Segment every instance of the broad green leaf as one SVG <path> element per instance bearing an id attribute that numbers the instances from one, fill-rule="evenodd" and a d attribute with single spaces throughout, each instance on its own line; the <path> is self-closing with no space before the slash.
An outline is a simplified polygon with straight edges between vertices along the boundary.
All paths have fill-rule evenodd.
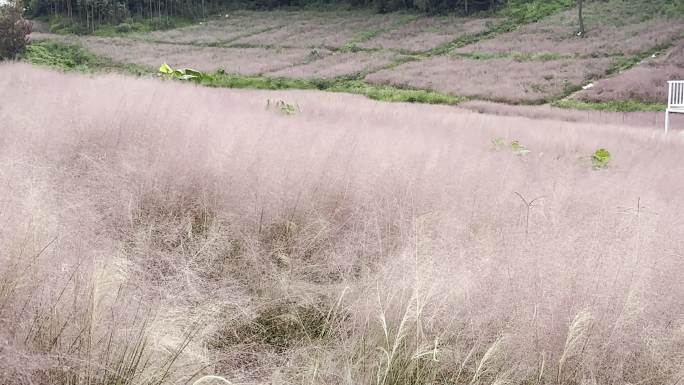
<path id="1" fill-rule="evenodd" d="M 611 159 L 611 155 L 607 149 L 603 148 L 599 148 L 601 149 L 596 150 L 592 157 L 592 163 L 594 169 L 601 169 L 607 167 Z"/>
<path id="2" fill-rule="evenodd" d="M 163 74 L 171 74 L 174 72 L 172 68 L 166 63 L 163 63 L 159 69 L 159 72 Z"/>

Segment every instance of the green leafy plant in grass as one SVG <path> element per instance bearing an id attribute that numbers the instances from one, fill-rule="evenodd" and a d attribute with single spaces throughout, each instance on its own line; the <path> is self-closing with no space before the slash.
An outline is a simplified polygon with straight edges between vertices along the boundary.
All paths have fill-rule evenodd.
<path id="1" fill-rule="evenodd" d="M 597 170 L 607 168 L 611 160 L 611 155 L 609 151 L 604 148 L 600 148 L 593 153 L 591 157 L 592 167 Z"/>
<path id="2" fill-rule="evenodd" d="M 513 140 L 510 144 L 510 148 L 513 154 L 517 156 L 525 156 L 531 152 L 527 147 L 523 145 L 517 140 Z M 498 137 L 491 139 L 491 148 L 498 151 L 506 148 L 506 143 L 504 139 L 505 138 Z"/>
<path id="3" fill-rule="evenodd" d="M 505 140 L 502 138 L 499 137 L 491 139 L 491 145 L 492 149 L 497 150 L 499 150 L 505 147 Z"/>
<path id="4" fill-rule="evenodd" d="M 284 115 L 293 115 L 300 111 L 299 105 L 289 104 L 282 100 L 275 100 L 267 99 L 267 104 L 266 109 L 274 109 Z"/>
<path id="5" fill-rule="evenodd" d="M 159 69 L 159 74 L 170 78 L 179 80 L 192 81 L 197 83 L 201 83 L 205 81 L 211 81 L 213 77 L 203 72 L 188 68 L 176 69 L 171 68 L 168 64 L 164 63 Z"/>
<path id="6" fill-rule="evenodd" d="M 511 142 L 511 148 L 514 154 L 518 156 L 524 156 L 530 153 L 530 150 L 525 146 L 521 144 L 520 144 L 518 140 L 515 140 Z"/>
<path id="7" fill-rule="evenodd" d="M 351 42 L 350 42 L 341 47 L 339 51 L 341 52 L 348 53 L 353 53 L 358 52 L 362 50 L 363 49 L 356 44 L 357 43 Z"/>

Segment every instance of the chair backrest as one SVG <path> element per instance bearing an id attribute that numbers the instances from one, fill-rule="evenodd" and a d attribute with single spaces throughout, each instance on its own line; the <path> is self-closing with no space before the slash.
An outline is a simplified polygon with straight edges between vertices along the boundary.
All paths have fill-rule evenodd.
<path id="1" fill-rule="evenodd" d="M 668 81 L 668 107 L 673 108 L 671 107 L 678 108 L 684 108 L 684 79 L 679 81 Z"/>

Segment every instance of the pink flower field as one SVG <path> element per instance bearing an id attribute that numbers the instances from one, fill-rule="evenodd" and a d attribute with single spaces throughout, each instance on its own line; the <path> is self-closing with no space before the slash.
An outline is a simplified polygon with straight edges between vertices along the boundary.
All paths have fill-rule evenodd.
<path id="1" fill-rule="evenodd" d="M 643 15 L 635 15 L 630 18 L 615 18 L 626 11 L 613 8 L 615 2 L 603 4 L 599 2 L 589 2 L 586 11 L 587 34 L 585 38 L 574 36 L 578 29 L 576 11 L 572 10 L 546 18 L 536 23 L 523 26 L 511 32 L 499 36 L 457 49 L 458 53 L 524 53 L 528 54 L 545 52 L 586 56 L 626 54 L 625 55 L 637 54 L 661 46 L 670 44 L 684 34 L 684 23 L 680 20 L 674 20 L 659 18 L 642 19 Z"/>
<path id="2" fill-rule="evenodd" d="M 310 60 L 310 50 L 292 48 L 286 49 L 205 47 L 196 45 L 157 43 L 125 38 L 83 37 L 66 37 L 49 34 L 40 34 L 35 38 L 54 40 L 72 44 L 78 44 L 93 53 L 122 63 L 130 63 L 150 67 L 155 69 L 165 62 L 174 67 L 188 67 L 203 71 L 213 72 L 220 68 L 229 73 L 249 75 L 256 75 L 279 70 L 299 64 L 305 63 Z M 329 52 L 322 50 L 318 54 L 324 56 Z"/>
<path id="3" fill-rule="evenodd" d="M 476 34 L 485 31 L 489 25 L 498 23 L 497 19 L 473 19 L 453 17 L 427 17 L 414 20 L 393 30 L 382 33 L 359 45 L 364 48 L 391 49 L 412 52 L 426 51 L 452 41 L 465 34 Z"/>
<path id="4" fill-rule="evenodd" d="M 400 17 L 396 15 L 349 16 L 341 17 L 317 16 L 315 14 L 310 17 L 302 20 L 297 20 L 281 28 L 275 29 L 236 40 L 234 43 L 239 45 L 262 46 L 296 47 L 305 48 L 330 47 L 339 48 L 361 37 L 362 33 L 373 30 L 389 28 L 407 21 L 409 17 Z"/>
<path id="5" fill-rule="evenodd" d="M 156 42 L 198 44 L 224 44 L 242 37 L 262 32 L 271 29 L 281 27 L 297 19 L 296 14 L 283 13 L 265 14 L 261 12 L 251 12 L 241 11 L 227 13 L 221 17 L 187 27 L 162 31 L 155 31 L 145 34 L 137 34 L 137 38 Z"/>
<path id="6" fill-rule="evenodd" d="M 589 121 L 580 122 L 486 114 L 448 106 L 375 102 L 359 96 L 311 91 L 267 91 L 219 89 L 139 77 L 66 73 L 20 63 L 0 63 L 0 95 L 12 95 L 0 104 L 0 342 L 0 385 L 212 385 L 219 384 L 264 385 L 550 384 L 565 385 L 611 384 L 674 385 L 683 374 L 684 244 L 684 171 L 682 134 L 664 135 L 651 127 Z M 590 159 L 600 147 L 613 154 L 607 166 L 596 168 Z M 300 107 L 287 115 L 268 102 L 276 99 Z"/>
<path id="7" fill-rule="evenodd" d="M 390 52 L 357 52 L 353 53 L 333 53 L 322 58 L 308 63 L 285 68 L 280 70 L 267 73 L 267 75 L 288 77 L 301 79 L 326 78 L 332 78 L 345 75 L 351 75 L 378 70 L 394 62 L 400 55 Z"/>
<path id="8" fill-rule="evenodd" d="M 667 80 L 684 80 L 684 40 L 676 46 L 659 57 L 648 59 L 631 69 L 612 77 L 599 80 L 593 88 L 581 92 L 576 95 L 578 99 L 598 102 L 614 100 L 637 100 L 655 103 L 667 103 Z"/>
<path id="9" fill-rule="evenodd" d="M 590 79 L 600 76 L 613 64 L 611 58 L 553 60 L 549 61 L 516 61 L 508 58 L 483 60 L 449 57 L 435 57 L 427 60 L 410 62 L 391 69 L 387 69 L 368 75 L 365 79 L 376 84 L 389 84 L 397 86 L 436 90 L 462 96 L 517 103 L 538 103 L 562 95 L 568 87 L 582 85 Z"/>

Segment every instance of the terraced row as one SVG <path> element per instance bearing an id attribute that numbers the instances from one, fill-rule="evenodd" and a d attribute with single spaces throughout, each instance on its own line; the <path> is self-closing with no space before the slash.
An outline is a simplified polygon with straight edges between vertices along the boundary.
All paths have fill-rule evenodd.
<path id="1" fill-rule="evenodd" d="M 613 74 L 617 76 L 598 82 L 596 87 L 575 96 L 587 100 L 642 99 L 649 102 L 661 102 L 665 79 L 683 76 L 684 56 L 674 53 L 637 67 L 620 76 L 619 70 L 637 62 L 640 57 L 680 44 L 684 36 L 684 21 L 632 12 L 629 1 L 610 0 L 606 2 L 590 2 L 585 12 L 588 34 L 586 38 L 575 37 L 575 10 L 568 10 L 505 33 L 494 33 L 503 19 L 393 14 L 290 12 L 262 12 L 240 11 L 189 27 L 117 38 L 74 37 L 34 34 L 35 39 L 48 38 L 80 43 L 88 50 L 117 61 L 152 66 L 165 62 L 173 66 L 185 66 L 211 72 L 221 69 L 229 73 L 306 79 L 348 77 L 363 78 L 370 83 L 433 90 L 466 97 L 520 104 L 537 104 L 566 97 L 586 84 Z M 472 43 L 448 49 L 449 43 L 465 41 Z"/>

